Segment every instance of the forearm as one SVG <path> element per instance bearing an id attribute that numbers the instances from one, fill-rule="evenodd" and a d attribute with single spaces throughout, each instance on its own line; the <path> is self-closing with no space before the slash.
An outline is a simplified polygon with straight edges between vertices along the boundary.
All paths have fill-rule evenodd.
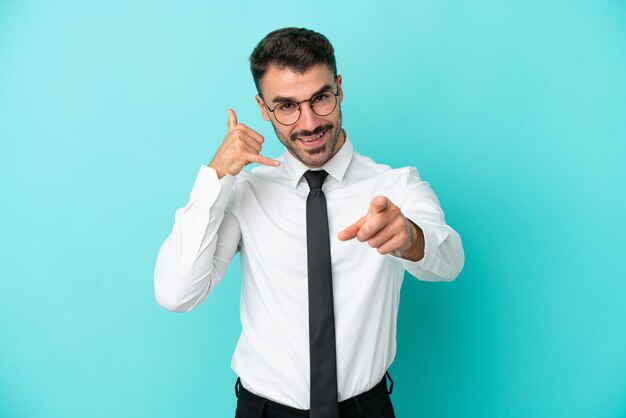
<path id="1" fill-rule="evenodd" d="M 447 224 L 438 199 L 428 184 L 420 179 L 416 169 L 411 169 L 408 177 L 406 197 L 402 204 L 402 212 L 411 223 L 415 225 L 418 235 L 411 252 L 402 256 L 401 260 L 406 270 L 417 279 L 428 281 L 452 281 L 459 275 L 464 263 L 464 253 L 461 239 L 458 233 Z"/>
<path id="2" fill-rule="evenodd" d="M 402 256 L 402 261 L 406 270 L 412 275 L 420 280 L 429 281 L 452 281 L 458 276 L 464 264 L 464 253 L 460 235 L 446 224 L 434 224 L 417 220 L 414 224 L 420 223 L 422 227 L 417 227 L 422 231 L 423 241 L 423 251 L 421 259 L 417 260 Z"/>
<path id="3" fill-rule="evenodd" d="M 175 222 L 172 231 L 160 248 L 154 271 L 154 290 L 157 303 L 168 310 L 186 312 L 205 300 L 209 293 L 222 277 L 226 268 L 236 251 L 240 236 L 239 227 L 234 217 L 226 213 L 225 208 L 233 186 L 226 179 L 224 186 L 217 180 L 215 173 L 204 167 L 199 173 L 188 204 L 176 211 Z"/>

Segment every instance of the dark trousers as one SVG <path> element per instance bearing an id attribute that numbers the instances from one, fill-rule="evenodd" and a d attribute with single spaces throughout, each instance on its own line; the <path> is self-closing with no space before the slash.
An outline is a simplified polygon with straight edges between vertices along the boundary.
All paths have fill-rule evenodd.
<path id="1" fill-rule="evenodd" d="M 339 403 L 339 418 L 395 418 L 394 410 L 389 396 L 393 387 L 393 382 L 388 373 L 375 387 L 361 394 L 345 400 Z M 243 387 L 238 379 L 235 387 L 238 400 L 235 418 L 292 418 L 309 417 L 309 411 L 290 407 L 264 398 L 251 393 Z M 389 390 L 387 389 L 386 380 L 387 376 L 391 383 Z"/>

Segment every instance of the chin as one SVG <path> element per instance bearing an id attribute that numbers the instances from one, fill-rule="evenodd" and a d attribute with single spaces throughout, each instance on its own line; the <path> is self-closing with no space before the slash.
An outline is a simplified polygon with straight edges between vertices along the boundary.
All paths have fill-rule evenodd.
<path id="1" fill-rule="evenodd" d="M 327 150 L 325 146 L 318 152 L 313 153 L 309 152 L 305 152 L 299 153 L 298 158 L 306 165 L 310 167 L 318 168 L 325 164 L 331 158 L 331 154 Z"/>

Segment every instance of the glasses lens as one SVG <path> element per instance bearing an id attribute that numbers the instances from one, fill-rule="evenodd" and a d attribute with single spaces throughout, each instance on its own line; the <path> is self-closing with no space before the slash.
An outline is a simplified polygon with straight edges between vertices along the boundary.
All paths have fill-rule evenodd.
<path id="1" fill-rule="evenodd" d="M 300 109 L 298 104 L 291 102 L 285 102 L 277 106 L 274 111 L 275 116 L 279 123 L 286 125 L 291 125 L 297 122 L 300 116 Z"/>
<path id="2" fill-rule="evenodd" d="M 331 92 L 324 92 L 317 95 L 311 99 L 311 105 L 312 109 L 317 115 L 321 116 L 325 116 L 333 112 L 336 106 L 337 101 L 335 95 Z"/>

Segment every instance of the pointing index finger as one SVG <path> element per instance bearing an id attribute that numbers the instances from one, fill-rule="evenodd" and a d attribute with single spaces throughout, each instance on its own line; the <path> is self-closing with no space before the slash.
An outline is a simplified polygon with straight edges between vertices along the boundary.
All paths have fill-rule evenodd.
<path id="1" fill-rule="evenodd" d="M 356 223 L 349 226 L 338 233 L 338 240 L 345 241 L 350 240 L 356 237 L 361 227 L 366 220 L 366 216 L 362 216 Z"/>

